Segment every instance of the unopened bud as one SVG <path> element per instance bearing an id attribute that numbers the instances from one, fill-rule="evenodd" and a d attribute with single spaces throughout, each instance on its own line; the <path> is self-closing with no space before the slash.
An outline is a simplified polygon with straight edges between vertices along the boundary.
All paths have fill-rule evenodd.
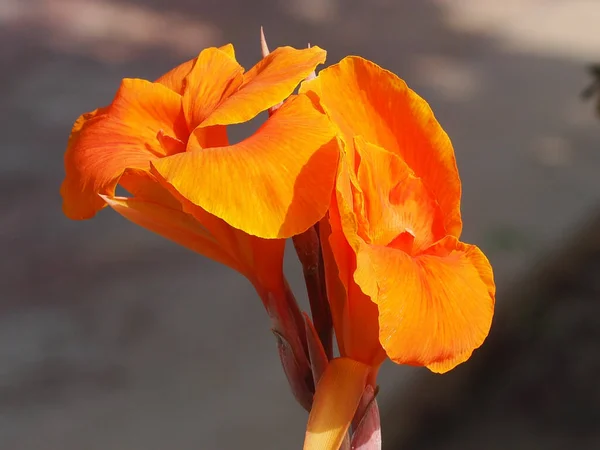
<path id="1" fill-rule="evenodd" d="M 278 350 L 281 362 L 289 384 L 293 394 L 297 401 L 305 410 L 310 411 L 312 405 L 314 390 L 314 386 L 312 382 L 312 373 L 308 367 L 301 367 L 295 356 L 292 348 L 290 344 L 283 335 L 275 330 L 271 330 L 276 337 Z"/>
<path id="2" fill-rule="evenodd" d="M 351 442 L 351 450 L 380 450 L 382 445 L 381 434 L 379 409 L 376 401 L 377 389 L 372 387 L 371 385 L 367 385 L 364 391 L 361 399 L 354 419 L 352 425 L 353 430 Z"/>

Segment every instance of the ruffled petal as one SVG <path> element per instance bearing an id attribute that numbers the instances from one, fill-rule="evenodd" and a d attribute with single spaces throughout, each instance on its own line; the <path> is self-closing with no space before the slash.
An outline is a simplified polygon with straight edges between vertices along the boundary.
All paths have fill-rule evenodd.
<path id="1" fill-rule="evenodd" d="M 226 125 L 240 123 L 250 120 L 262 112 L 286 99 L 293 92 L 297 85 L 313 71 L 317 65 L 322 64 L 327 56 L 325 51 L 316 46 L 306 49 L 299 50 L 289 47 L 280 47 L 264 58 L 243 76 L 243 83 L 236 92 L 222 102 L 214 112 L 203 122 L 201 126 L 218 125 Z"/>
<path id="2" fill-rule="evenodd" d="M 188 133 L 181 105 L 181 96 L 161 85 L 137 79 L 124 79 L 111 106 L 79 119 L 73 129 L 65 156 L 65 166 L 66 176 L 61 189 L 63 200 L 63 210 L 67 216 L 73 219 L 84 219 L 92 217 L 104 204 L 97 194 L 112 195 L 119 178 L 126 168 L 148 169 L 150 160 L 170 154 L 169 148 L 165 149 L 158 138 L 160 134 L 185 141 Z"/>
<path id="3" fill-rule="evenodd" d="M 318 384 L 308 422 L 303 450 L 338 450 L 349 428 L 365 388 L 368 375 L 372 368 L 366 365 L 348 358 L 336 358 L 330 362 Z"/>
<path id="4" fill-rule="evenodd" d="M 100 107 L 93 111 L 86 113 L 82 114 L 75 122 L 72 128 L 69 138 L 68 143 L 69 147 L 75 139 L 76 140 L 80 132 L 85 125 L 93 119 L 104 114 L 108 111 L 109 107 Z"/>
<path id="5" fill-rule="evenodd" d="M 126 131 L 135 136 L 140 140 L 144 139 L 144 147 L 153 153 L 162 156 L 168 155 L 159 143 L 157 137 L 159 131 L 166 135 L 176 138 L 185 142 L 189 132 L 183 113 L 181 96 L 164 87 L 163 85 L 139 79 L 124 79 L 107 114 L 122 123 L 123 128 L 122 133 Z"/>
<path id="6" fill-rule="evenodd" d="M 423 183 L 400 157 L 358 137 L 355 141 L 355 147 L 360 158 L 358 177 L 365 217 L 362 223 L 366 229 L 360 231 L 374 245 L 392 246 L 404 250 L 408 253 L 417 254 L 445 236 L 444 219 L 441 209 Z"/>
<path id="7" fill-rule="evenodd" d="M 323 217 L 329 205 L 338 159 L 338 148 L 334 130 L 326 117 L 314 109 L 310 100 L 300 95 L 287 102 L 251 137 L 233 146 L 199 149 L 153 161 L 153 171 L 171 185 L 185 198 L 235 227 L 253 235 L 264 238 L 286 238 L 304 231 Z"/>
<path id="8" fill-rule="evenodd" d="M 350 143 L 357 134 L 370 142 L 398 155 L 422 182 L 439 204 L 444 216 L 444 223 L 447 233 L 459 237 L 462 226 L 460 215 L 460 198 L 461 188 L 453 150 L 450 140 L 435 118 L 427 102 L 406 86 L 400 78 L 369 61 L 358 57 L 346 57 L 339 63 L 321 71 L 315 80 L 303 83 L 301 92 L 307 92 L 320 103 L 338 126 L 345 140 Z"/>
<path id="9" fill-rule="evenodd" d="M 184 81 L 194 66 L 197 58 L 194 58 L 181 64 L 160 77 L 155 81 L 162 84 L 181 95 L 183 95 L 185 89 L 185 85 Z M 228 44 L 219 48 L 223 52 L 231 58 L 235 60 L 235 54 L 233 44 Z"/>
<path id="10" fill-rule="evenodd" d="M 475 246 L 464 244 L 449 236 L 438 243 L 423 254 L 414 258 L 398 249 L 365 245 L 361 251 L 369 255 L 370 268 L 363 266 L 363 273 L 357 272 L 356 277 L 358 284 L 368 274 L 376 279 L 379 293 L 373 297 L 378 306 L 379 312 L 380 341 L 390 359 L 400 364 L 426 366 L 437 372 L 445 372 L 469 358 L 473 350 L 479 347 L 487 336 L 492 322 L 495 294 L 495 288 L 491 266 L 481 251 Z"/>
<path id="11" fill-rule="evenodd" d="M 202 51 L 195 61 L 191 70 L 184 80 L 183 102 L 185 114 L 190 130 L 192 130 L 207 120 L 214 112 L 224 102 L 242 85 L 244 69 L 238 62 L 224 51 L 216 48 L 209 48 Z M 204 126 L 213 125 L 218 123 L 205 123 Z"/>
<path id="12" fill-rule="evenodd" d="M 233 45 L 230 43 L 226 44 L 226 45 L 219 47 L 219 50 L 223 51 L 225 53 L 230 57 L 234 59 L 236 59 L 235 51 Z"/>

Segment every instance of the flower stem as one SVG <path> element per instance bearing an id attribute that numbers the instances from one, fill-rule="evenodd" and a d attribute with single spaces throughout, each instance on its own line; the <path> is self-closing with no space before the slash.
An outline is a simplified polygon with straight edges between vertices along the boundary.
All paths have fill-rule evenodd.
<path id="1" fill-rule="evenodd" d="M 318 231 L 318 224 L 299 235 L 293 237 L 294 246 L 299 259 L 302 265 L 314 326 L 320 339 L 328 359 L 331 360 L 333 356 L 333 348 L 332 337 L 333 329 L 331 312 L 326 293 L 324 266 Z"/>

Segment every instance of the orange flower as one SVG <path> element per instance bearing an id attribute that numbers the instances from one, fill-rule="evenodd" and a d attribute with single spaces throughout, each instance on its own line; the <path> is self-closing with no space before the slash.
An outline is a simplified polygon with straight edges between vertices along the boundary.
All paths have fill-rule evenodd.
<path id="1" fill-rule="evenodd" d="M 252 136 L 237 144 L 229 145 L 225 126 L 246 121 L 288 97 L 295 88 L 325 57 L 325 52 L 316 46 L 302 51 L 287 47 L 277 49 L 246 73 L 235 59 L 233 46 L 203 50 L 198 57 L 175 68 L 154 82 L 137 79 L 124 79 L 111 105 L 80 116 L 73 128 L 65 157 L 66 177 L 61 188 L 64 214 L 73 219 L 90 218 L 107 204 L 130 220 L 241 272 L 263 291 L 281 283 L 281 264 L 284 242 L 280 240 L 267 241 L 256 238 L 284 238 L 305 230 L 325 214 L 333 186 L 338 157 L 333 128 L 325 116 L 315 109 L 307 97 L 302 95 L 291 98 Z M 114 197 L 117 183 L 133 194 L 133 198 Z"/>
<path id="2" fill-rule="evenodd" d="M 321 239 L 323 247 L 329 299 L 341 357 L 329 364 L 318 386 L 308 426 L 305 449 L 338 449 L 348 428 L 366 384 L 374 384 L 378 367 L 387 356 L 395 363 L 429 367 L 434 372 L 446 372 L 467 359 L 486 337 L 492 321 L 495 291 L 491 266 L 479 248 L 459 241 L 462 225 L 460 213 L 461 185 L 450 140 L 436 120 L 427 103 L 395 75 L 362 58 L 350 57 L 319 73 L 316 79 L 304 84 L 302 90 L 312 97 L 337 125 L 346 150 L 340 161 L 334 198 L 327 218 L 321 222 Z"/>
<path id="3" fill-rule="evenodd" d="M 175 68 L 154 82 L 138 79 L 124 79 L 111 105 L 80 116 L 73 127 L 65 157 L 66 176 L 61 188 L 64 213 L 72 219 L 90 219 L 106 204 L 131 221 L 238 271 L 252 282 L 274 322 L 273 327 L 286 350 L 294 354 L 285 361 L 291 369 L 310 373 L 303 341 L 304 325 L 283 275 L 284 238 L 303 232 L 323 217 L 327 210 L 334 185 L 339 152 L 335 128 L 305 95 L 290 96 L 300 81 L 307 77 L 325 58 L 325 51 L 317 47 L 301 50 L 285 47 L 275 50 L 247 72 L 237 63 L 232 45 L 202 50 L 198 57 Z M 281 106 L 251 137 L 231 146 L 228 141 L 226 126 L 247 121 L 283 101 Z M 133 197 L 115 197 L 116 184 L 121 185 Z M 306 392 L 296 392 L 306 406 L 310 403 Z"/>
<path id="4" fill-rule="evenodd" d="M 222 219 L 234 227 L 261 238 L 286 238 L 305 230 L 325 215 L 333 186 L 338 155 L 333 129 L 325 116 L 317 111 L 305 95 L 291 97 L 254 135 L 239 143 L 229 146 L 225 126 L 245 122 L 287 98 L 299 83 L 325 60 L 325 51 L 317 47 L 301 50 L 285 47 L 275 50 L 247 72 L 235 60 L 232 45 L 206 49 L 195 59 L 182 64 L 154 82 L 137 79 L 125 79 L 111 105 L 82 116 L 75 124 L 65 158 L 66 177 L 61 190 L 65 215 L 75 219 L 90 218 L 107 203 L 97 194 L 111 196 L 126 169 L 137 169 L 153 175 L 164 186 L 205 211 Z M 132 172 L 127 183 L 135 184 L 136 172 Z"/>

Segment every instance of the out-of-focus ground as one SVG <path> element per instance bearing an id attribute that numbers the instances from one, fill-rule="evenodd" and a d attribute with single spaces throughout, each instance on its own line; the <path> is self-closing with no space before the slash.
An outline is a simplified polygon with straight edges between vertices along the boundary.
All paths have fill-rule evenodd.
<path id="1" fill-rule="evenodd" d="M 383 414 L 385 447 L 424 449 L 598 448 L 600 415 L 598 346 L 600 277 L 596 226 L 577 239 L 576 231 L 593 215 L 600 199 L 600 123 L 577 95 L 589 83 L 584 64 L 600 59 L 600 3 L 594 0 L 440 0 L 436 1 L 360 0 L 171 0 L 0 0 L 0 129 L 2 137 L 0 220 L 0 449 L 12 450 L 288 449 L 300 447 L 307 417 L 288 392 L 266 316 L 248 283 L 238 275 L 144 231 L 107 210 L 89 222 L 70 222 L 61 215 L 58 187 L 62 177 L 62 156 L 72 122 L 81 113 L 109 103 L 122 77 L 154 78 L 207 46 L 232 42 L 243 65 L 248 68 L 259 59 L 258 28 L 264 25 L 270 46 L 316 44 L 328 50 L 329 64 L 350 53 L 365 56 L 400 75 L 429 102 L 453 140 L 463 181 L 464 240 L 482 246 L 496 269 L 499 311 L 490 341 L 471 361 L 447 376 L 434 376 L 423 370 L 387 365 L 382 372 L 380 402 Z M 288 259 L 291 283 L 302 298 L 302 282 L 292 253 Z M 572 265 L 559 249 L 572 247 L 579 238 Z M 550 270 L 535 270 L 540 261 L 553 258 Z M 231 131 L 239 138 L 249 132 L 242 127 Z"/>

